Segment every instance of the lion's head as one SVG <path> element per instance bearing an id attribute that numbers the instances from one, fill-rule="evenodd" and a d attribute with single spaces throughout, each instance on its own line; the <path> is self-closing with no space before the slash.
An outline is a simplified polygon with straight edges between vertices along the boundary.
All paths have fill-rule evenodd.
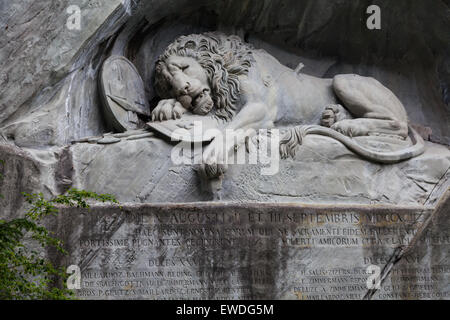
<path id="1" fill-rule="evenodd" d="M 172 42 L 156 62 L 155 81 L 155 90 L 162 99 L 176 98 L 186 107 L 192 110 L 196 110 L 202 114 L 209 112 L 213 106 L 216 116 L 228 120 L 232 118 L 236 109 L 236 104 L 239 97 L 240 86 L 239 77 L 248 73 L 253 61 L 251 46 L 245 43 L 237 36 L 228 36 L 217 33 L 205 33 L 182 36 Z"/>

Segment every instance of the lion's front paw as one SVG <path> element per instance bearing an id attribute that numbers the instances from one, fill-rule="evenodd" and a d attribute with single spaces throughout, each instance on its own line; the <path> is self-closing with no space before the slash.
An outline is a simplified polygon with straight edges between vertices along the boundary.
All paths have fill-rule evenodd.
<path id="1" fill-rule="evenodd" d="M 161 100 L 152 112 L 152 121 L 161 121 L 166 120 L 177 119 L 181 118 L 182 114 L 187 111 L 181 104 L 181 103 L 174 99 L 164 99 L 166 100 Z"/>

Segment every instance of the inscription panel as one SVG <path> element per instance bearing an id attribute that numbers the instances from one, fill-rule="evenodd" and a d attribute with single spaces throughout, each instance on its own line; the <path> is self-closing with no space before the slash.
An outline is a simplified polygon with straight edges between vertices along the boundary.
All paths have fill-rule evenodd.
<path id="1" fill-rule="evenodd" d="M 362 299 L 376 282 L 367 283 L 370 277 L 375 278 L 377 270 L 381 271 L 389 262 L 397 247 L 408 245 L 417 233 L 417 221 L 432 210 L 397 208 L 333 207 L 206 205 L 143 206 L 124 209 L 101 207 L 82 214 L 72 209 L 67 209 L 71 224 L 65 226 L 67 240 L 71 239 L 70 256 L 65 258 L 65 263 L 79 265 L 82 273 L 81 289 L 76 291 L 79 298 L 94 299 L 273 299 Z M 447 281 L 450 272 L 447 257 L 439 265 L 419 270 L 416 266 L 427 260 L 426 252 L 415 252 L 401 260 L 405 268 L 421 276 L 422 282 L 411 282 L 401 269 L 391 271 L 395 281 L 384 281 L 375 298 L 384 299 L 406 298 L 399 293 L 408 284 L 409 298 L 448 298 L 448 293 L 432 284 Z M 436 241 L 441 249 L 448 250 L 450 244 L 448 233 L 437 236 L 426 236 L 423 241 Z"/>

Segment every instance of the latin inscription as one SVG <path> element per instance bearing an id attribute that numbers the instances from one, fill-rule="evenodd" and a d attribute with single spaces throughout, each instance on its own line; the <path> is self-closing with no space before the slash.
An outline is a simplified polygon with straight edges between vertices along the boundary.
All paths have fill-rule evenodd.
<path id="1" fill-rule="evenodd" d="M 192 210 L 179 212 L 161 212 L 149 210 L 120 221 L 105 212 L 97 219 L 98 231 L 83 235 L 78 239 L 76 252 L 71 261 L 82 265 L 81 289 L 76 291 L 78 296 L 93 299 L 298 299 L 306 300 L 325 299 L 362 299 L 367 292 L 368 266 L 373 264 L 382 268 L 388 263 L 395 248 L 401 245 L 407 245 L 417 232 L 416 221 L 423 212 L 408 210 L 393 211 L 387 210 L 370 213 L 347 210 L 342 212 L 308 209 L 272 210 L 266 209 L 225 208 L 210 212 Z M 403 261 L 406 267 L 392 270 L 394 282 L 379 289 L 378 299 L 402 299 L 402 292 L 408 291 L 408 297 L 418 298 L 422 297 L 448 298 L 448 293 L 442 292 L 437 296 L 435 283 L 448 279 L 449 265 L 436 266 L 432 269 L 413 267 L 421 263 L 422 256 L 409 256 Z M 440 234 L 422 238 L 430 245 L 450 245 L 449 234 Z M 109 233 L 102 232 L 106 220 L 112 221 Z M 317 256 L 328 257 L 322 261 L 316 260 Z M 77 255 L 82 260 L 74 261 Z"/>

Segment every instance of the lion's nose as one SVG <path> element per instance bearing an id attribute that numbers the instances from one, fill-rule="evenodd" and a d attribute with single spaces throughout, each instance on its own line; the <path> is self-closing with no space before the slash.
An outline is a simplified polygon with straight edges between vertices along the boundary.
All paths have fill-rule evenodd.
<path id="1" fill-rule="evenodd" d="M 189 91 L 189 90 L 191 86 L 189 82 L 186 82 L 179 91 L 179 95 L 188 95 Z"/>

